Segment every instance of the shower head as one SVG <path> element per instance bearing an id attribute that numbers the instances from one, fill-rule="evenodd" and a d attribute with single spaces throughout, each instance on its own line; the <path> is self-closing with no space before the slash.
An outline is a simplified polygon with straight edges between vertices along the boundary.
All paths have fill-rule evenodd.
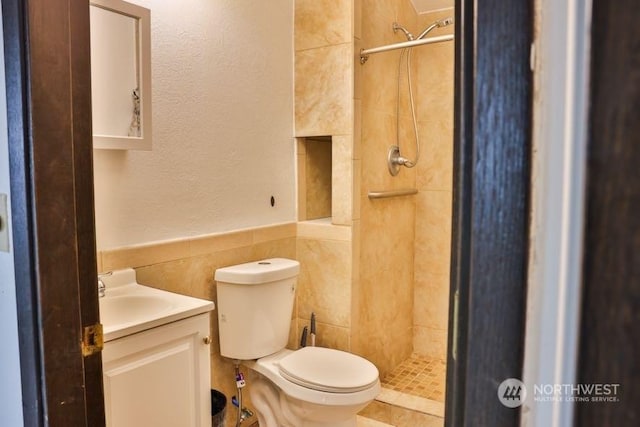
<path id="1" fill-rule="evenodd" d="M 439 20 L 436 21 L 429 25 L 416 39 L 419 40 L 425 37 L 429 32 L 435 28 L 441 28 L 450 25 L 454 23 L 454 21 L 452 17 L 446 17 L 446 18 Z"/>
<path id="2" fill-rule="evenodd" d="M 438 28 L 444 27 L 449 25 L 453 24 L 454 21 L 452 17 L 446 17 L 446 18 L 436 21 L 435 23 Z"/>

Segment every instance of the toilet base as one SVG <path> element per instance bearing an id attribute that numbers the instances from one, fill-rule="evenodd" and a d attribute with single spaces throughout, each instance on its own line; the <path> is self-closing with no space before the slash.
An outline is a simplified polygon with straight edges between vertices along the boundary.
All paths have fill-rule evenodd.
<path id="1" fill-rule="evenodd" d="M 362 407 L 345 406 L 347 407 L 321 405 L 298 400 L 287 395 L 276 387 L 271 381 L 255 371 L 251 371 L 251 385 L 248 390 L 261 427 L 356 427 L 356 415 L 366 404 L 358 405 Z"/>

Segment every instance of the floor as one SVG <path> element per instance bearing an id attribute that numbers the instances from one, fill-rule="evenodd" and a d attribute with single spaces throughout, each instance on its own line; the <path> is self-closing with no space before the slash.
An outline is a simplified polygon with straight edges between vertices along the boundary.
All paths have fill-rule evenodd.
<path id="1" fill-rule="evenodd" d="M 379 421 L 369 418 L 358 415 L 357 418 L 357 427 L 392 427 L 392 425 Z"/>
<path id="2" fill-rule="evenodd" d="M 375 400 L 360 412 L 357 421 L 357 427 L 444 427 L 444 418 L 442 417 L 431 415 Z"/>
<path id="3" fill-rule="evenodd" d="M 429 358 L 417 355 L 413 355 L 382 380 L 383 389 L 375 401 L 362 411 L 358 420 L 358 427 L 381 427 L 385 426 L 400 427 L 441 427 L 444 423 L 444 407 L 446 376 L 446 363 L 442 360 Z"/>
<path id="4" fill-rule="evenodd" d="M 387 389 L 444 403 L 446 378 L 446 362 L 442 360 L 429 358 L 417 355 L 413 355 L 400 365 L 383 379 L 382 386 Z"/>

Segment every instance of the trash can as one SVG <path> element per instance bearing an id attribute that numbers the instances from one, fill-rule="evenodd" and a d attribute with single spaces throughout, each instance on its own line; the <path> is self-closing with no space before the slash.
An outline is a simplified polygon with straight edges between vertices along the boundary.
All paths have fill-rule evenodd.
<path id="1" fill-rule="evenodd" d="M 211 388 L 211 407 L 212 423 L 212 427 L 224 427 L 225 414 L 226 408 L 227 399 L 225 395 L 219 391 Z"/>

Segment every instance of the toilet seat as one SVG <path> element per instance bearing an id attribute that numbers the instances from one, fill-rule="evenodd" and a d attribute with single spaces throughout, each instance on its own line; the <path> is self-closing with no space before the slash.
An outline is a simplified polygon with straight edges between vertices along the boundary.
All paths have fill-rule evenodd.
<path id="1" fill-rule="evenodd" d="M 288 349 L 284 349 L 276 353 L 253 361 L 243 361 L 243 364 L 257 374 L 266 378 L 285 394 L 290 397 L 296 399 L 314 404 L 333 406 L 342 406 L 357 405 L 370 402 L 380 393 L 381 387 L 377 378 L 370 388 L 355 392 L 347 393 L 328 392 L 314 389 L 297 384 L 285 378 L 280 371 L 280 362 L 293 353 L 300 351 L 300 350 L 293 351 Z M 375 377 L 378 378 L 377 368 Z"/>
<path id="2" fill-rule="evenodd" d="M 365 359 L 356 355 L 342 351 L 319 347 L 305 347 L 286 356 L 279 361 L 279 371 L 283 378 L 302 387 L 325 392 L 338 393 L 353 393 L 369 389 L 378 382 L 378 370 L 372 363 Z"/>

